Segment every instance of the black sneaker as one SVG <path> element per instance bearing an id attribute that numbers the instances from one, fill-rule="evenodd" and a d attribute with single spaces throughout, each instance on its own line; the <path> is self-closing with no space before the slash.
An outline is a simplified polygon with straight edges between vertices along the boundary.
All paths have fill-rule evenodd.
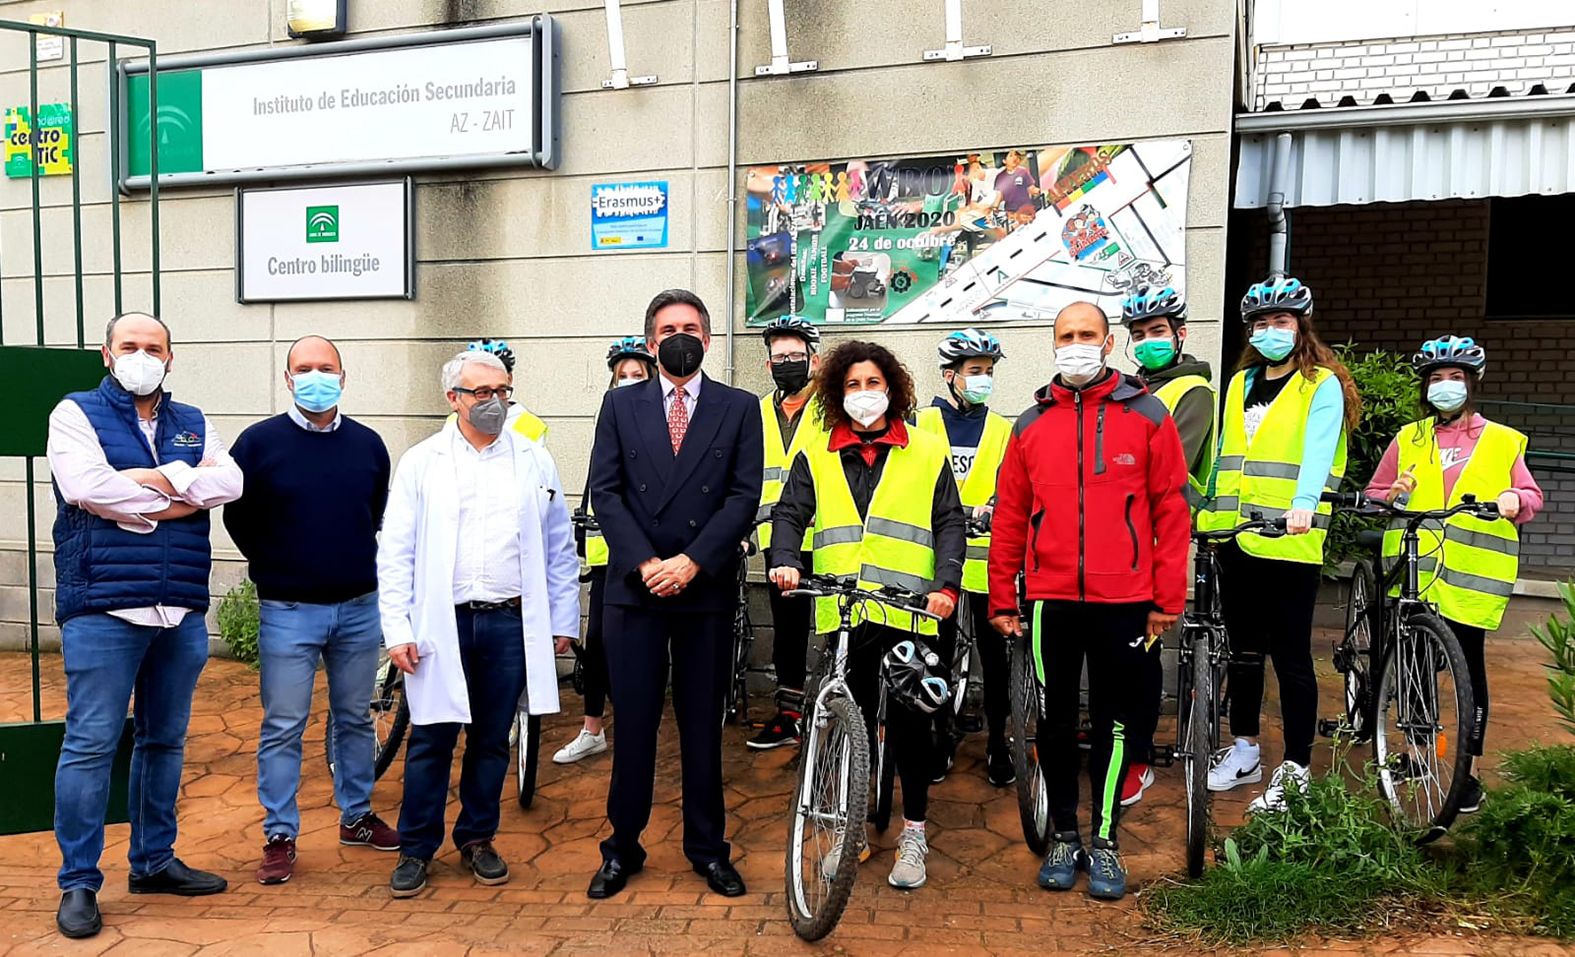
<path id="1" fill-rule="evenodd" d="M 943 782 L 955 765 L 956 742 L 948 732 L 942 731 L 939 736 L 938 751 L 936 755 L 936 768 L 932 777 L 932 784 L 939 784 Z"/>
<path id="2" fill-rule="evenodd" d="M 802 741 L 799 726 L 800 715 L 780 710 L 775 717 L 768 721 L 757 735 L 746 743 L 748 748 L 756 750 L 768 750 L 786 746 L 796 746 Z"/>
<path id="3" fill-rule="evenodd" d="M 1009 750 L 1003 746 L 990 750 L 987 757 L 987 778 L 990 784 L 999 788 L 1004 788 L 1015 783 L 1016 777 L 1014 763 Z"/>
<path id="4" fill-rule="evenodd" d="M 472 872 L 477 882 L 486 885 L 500 885 L 508 882 L 510 875 L 508 865 L 495 850 L 490 841 L 478 841 L 467 845 L 461 849 L 461 858 L 464 866 Z"/>
<path id="5" fill-rule="evenodd" d="M 1466 781 L 1458 812 L 1462 814 L 1474 813 L 1480 810 L 1483 798 L 1483 790 L 1477 777 L 1471 776 Z"/>
<path id="6" fill-rule="evenodd" d="M 390 891 L 394 898 L 410 898 L 421 892 L 427 885 L 428 860 L 401 855 L 390 879 Z"/>

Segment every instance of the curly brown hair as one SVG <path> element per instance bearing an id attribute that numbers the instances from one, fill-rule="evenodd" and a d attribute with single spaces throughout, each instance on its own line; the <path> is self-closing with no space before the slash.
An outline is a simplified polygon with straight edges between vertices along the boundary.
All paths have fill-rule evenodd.
<path id="1" fill-rule="evenodd" d="M 888 385 L 888 421 L 908 418 L 915 408 L 916 398 L 913 380 L 905 366 L 884 346 L 869 341 L 851 340 L 839 344 L 824 356 L 817 378 L 818 385 L 814 400 L 827 430 L 840 426 L 855 426 L 843 407 L 847 375 L 851 367 L 862 362 L 873 362 L 880 370 Z"/>

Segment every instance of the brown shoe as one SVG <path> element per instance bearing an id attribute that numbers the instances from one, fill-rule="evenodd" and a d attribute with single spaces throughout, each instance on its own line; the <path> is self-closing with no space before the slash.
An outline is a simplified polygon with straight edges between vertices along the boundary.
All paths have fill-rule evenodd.
<path id="1" fill-rule="evenodd" d="M 341 824 L 339 831 L 340 844 L 348 846 L 366 846 L 381 851 L 398 851 L 400 847 L 400 839 L 397 830 L 386 824 L 375 813 L 369 812 L 349 825 Z"/>
<path id="2" fill-rule="evenodd" d="M 296 857 L 296 845 L 294 839 L 281 834 L 270 838 L 264 849 L 263 862 L 256 872 L 256 877 L 259 883 L 265 885 L 273 885 L 285 883 L 291 878 Z"/>

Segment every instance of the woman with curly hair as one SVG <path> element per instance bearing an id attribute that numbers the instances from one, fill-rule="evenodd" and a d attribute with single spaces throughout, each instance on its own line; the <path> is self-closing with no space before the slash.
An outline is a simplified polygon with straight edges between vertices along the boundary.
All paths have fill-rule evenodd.
<path id="1" fill-rule="evenodd" d="M 813 532 L 813 573 L 855 577 L 870 591 L 888 582 L 927 596 L 927 610 L 942 619 L 953 613 L 959 594 L 965 550 L 965 521 L 945 442 L 905 424 L 916 403 L 912 376 L 887 348 L 867 341 L 847 341 L 834 348 L 823 360 L 815 402 L 829 436 L 803 449 L 795 459 L 773 515 L 772 547 L 766 558 L 772 582 L 785 591 L 796 588 L 803 572 L 799 546 L 807 528 Z M 887 716 L 887 739 L 900 777 L 905 821 L 889 883 L 901 889 L 915 889 L 925 882 L 927 796 L 936 760 L 925 703 L 893 697 Z M 884 653 L 906 639 L 933 644 L 937 631 L 934 620 L 920 619 L 896 606 L 881 604 L 856 626 L 850 645 L 847 679 L 871 729 L 875 726 L 881 660 Z M 840 620 L 834 600 L 818 599 L 815 616 L 816 634 L 836 632 Z M 867 839 L 861 842 L 860 861 L 869 855 Z M 823 866 L 831 874 L 840 862 L 828 859 Z"/>

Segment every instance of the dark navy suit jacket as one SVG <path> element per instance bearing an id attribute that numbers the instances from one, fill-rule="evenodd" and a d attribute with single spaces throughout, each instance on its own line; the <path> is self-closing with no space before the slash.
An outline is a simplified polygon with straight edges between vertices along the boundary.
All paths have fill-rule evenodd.
<path id="1" fill-rule="evenodd" d="M 605 600 L 608 604 L 687 612 L 731 611 L 737 600 L 737 570 L 740 543 L 750 535 L 760 498 L 763 467 L 763 437 L 757 397 L 702 375 L 700 393 L 678 455 L 672 451 L 659 376 L 632 387 L 611 390 L 605 395 L 596 427 L 590 467 L 590 500 L 610 552 Z M 665 559 L 683 553 L 701 568 L 695 580 L 676 597 L 653 597 L 640 578 L 638 566 L 652 557 Z"/>

